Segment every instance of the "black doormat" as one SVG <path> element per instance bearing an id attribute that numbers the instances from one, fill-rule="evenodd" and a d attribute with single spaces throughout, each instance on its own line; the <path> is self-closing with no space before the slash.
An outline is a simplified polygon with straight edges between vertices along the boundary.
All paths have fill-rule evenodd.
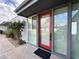
<path id="1" fill-rule="evenodd" d="M 51 53 L 48 52 L 41 49 L 37 49 L 34 53 L 43 59 L 50 59 Z"/>

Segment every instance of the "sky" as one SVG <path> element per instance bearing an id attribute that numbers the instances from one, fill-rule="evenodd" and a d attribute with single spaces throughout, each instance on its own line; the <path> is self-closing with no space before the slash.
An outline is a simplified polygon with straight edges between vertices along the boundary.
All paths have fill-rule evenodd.
<path id="1" fill-rule="evenodd" d="M 25 0 L 0 0 L 0 23 L 2 23 L 4 21 L 8 21 L 17 16 L 15 12 L 13 11 Z"/>
<path id="2" fill-rule="evenodd" d="M 6 5 L 10 7 L 12 7 L 12 9 L 15 8 L 23 2 L 25 0 L 0 0 L 0 3 Z"/>

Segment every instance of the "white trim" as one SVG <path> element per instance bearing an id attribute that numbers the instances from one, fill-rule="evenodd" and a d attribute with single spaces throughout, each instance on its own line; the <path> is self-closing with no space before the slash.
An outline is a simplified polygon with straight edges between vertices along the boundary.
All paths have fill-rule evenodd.
<path id="1" fill-rule="evenodd" d="M 28 2 L 30 0 L 26 0 L 22 2 L 15 10 L 16 11 L 21 8 L 24 4 Z"/>
<path id="2" fill-rule="evenodd" d="M 18 14 L 25 10 L 25 9 L 29 7 L 38 1 L 39 0 L 34 0 L 32 1 L 24 7 L 19 11 L 16 13 Z"/>

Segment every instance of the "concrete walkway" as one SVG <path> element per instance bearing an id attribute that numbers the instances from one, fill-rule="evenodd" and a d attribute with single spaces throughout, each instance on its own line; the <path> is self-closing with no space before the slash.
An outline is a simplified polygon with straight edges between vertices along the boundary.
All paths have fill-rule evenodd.
<path id="1" fill-rule="evenodd" d="M 6 35 L 0 35 L 0 59 L 42 59 L 33 53 L 37 48 L 29 44 L 22 45 L 16 48 L 16 47 L 11 44 L 5 36 Z M 63 59 L 59 57 L 52 54 L 50 58 L 51 59 Z"/>
<path id="2" fill-rule="evenodd" d="M 5 35 L 0 35 L 0 55 L 1 55 L 15 48 L 7 39 Z"/>
<path id="3" fill-rule="evenodd" d="M 42 59 L 40 58 L 36 55 L 33 53 L 37 48 L 36 48 L 32 46 L 27 44 L 28 45 L 23 45 L 19 47 L 15 48 L 7 39 L 4 35 L 0 35 L 0 59 Z"/>

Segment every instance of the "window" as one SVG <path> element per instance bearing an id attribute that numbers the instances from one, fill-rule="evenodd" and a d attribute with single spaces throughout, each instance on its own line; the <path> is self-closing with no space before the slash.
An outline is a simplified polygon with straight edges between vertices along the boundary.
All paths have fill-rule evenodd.
<path id="1" fill-rule="evenodd" d="M 37 16 L 33 16 L 35 17 L 32 17 L 32 29 L 37 29 Z"/>
<path id="2" fill-rule="evenodd" d="M 75 4 L 72 6 L 72 52 L 71 50 L 72 54 L 71 52 L 72 56 L 72 59 L 79 59 L 79 3 Z"/>
<path id="3" fill-rule="evenodd" d="M 49 27 L 50 29 L 49 25 L 50 21 L 50 16 L 49 15 L 45 15 L 41 17 L 41 43 L 47 46 L 50 46 L 50 36 L 49 38 L 50 34 Z"/>
<path id="4" fill-rule="evenodd" d="M 68 16 L 67 9 L 69 8 L 65 7 L 64 8 L 56 9 L 54 12 L 54 51 L 61 54 L 67 55 L 67 26 Z"/>
<path id="5" fill-rule="evenodd" d="M 33 16 L 33 17 L 28 18 L 28 24 L 29 22 L 28 26 L 29 28 L 28 32 L 29 30 L 29 36 L 28 34 L 29 38 L 29 43 L 30 43 L 37 46 L 37 18 L 38 20 L 37 16 Z"/>

